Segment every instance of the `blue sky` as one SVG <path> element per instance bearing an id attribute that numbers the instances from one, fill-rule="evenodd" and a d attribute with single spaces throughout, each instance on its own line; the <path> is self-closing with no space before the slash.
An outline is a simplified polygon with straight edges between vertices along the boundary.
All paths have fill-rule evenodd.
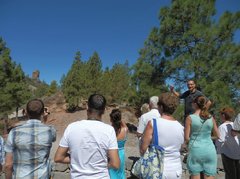
<path id="1" fill-rule="evenodd" d="M 40 79 L 49 83 L 53 80 L 59 81 L 64 73 L 65 75 L 70 68 L 74 58 L 75 54 L 78 50 L 82 53 L 82 59 L 87 61 L 94 51 L 98 52 L 104 67 L 111 67 L 115 62 L 123 63 L 127 59 L 131 66 L 137 61 L 139 49 L 143 47 L 143 44 L 151 30 L 155 26 L 159 26 L 158 16 L 160 8 L 170 4 L 171 0 L 123 0 L 119 1 L 109 0 L 38 0 L 0 0 L 0 35 L 11 50 L 11 57 L 16 63 L 20 63 L 25 73 L 31 76 L 32 72 L 38 69 L 40 72 Z M 240 10 L 240 0 L 217 0 L 217 15 L 219 16 L 226 10 L 235 12 Z M 240 43 L 240 32 L 235 39 Z"/>

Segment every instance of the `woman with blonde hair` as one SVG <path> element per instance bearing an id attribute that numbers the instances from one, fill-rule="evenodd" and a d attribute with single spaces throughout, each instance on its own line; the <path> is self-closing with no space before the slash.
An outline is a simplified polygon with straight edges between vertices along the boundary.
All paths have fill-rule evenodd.
<path id="1" fill-rule="evenodd" d="M 192 106 L 195 110 L 194 114 L 190 115 L 186 118 L 185 135 L 185 141 L 188 145 L 189 155 L 187 159 L 187 167 L 191 176 L 191 179 L 200 179 L 200 173 L 203 173 L 205 179 L 212 179 L 216 175 L 217 163 L 217 156 L 215 147 L 211 138 L 212 131 L 219 138 L 219 134 L 218 129 L 214 118 L 210 114 L 207 109 L 206 103 L 207 105 L 207 99 L 203 96 L 199 96 L 194 99 Z"/>

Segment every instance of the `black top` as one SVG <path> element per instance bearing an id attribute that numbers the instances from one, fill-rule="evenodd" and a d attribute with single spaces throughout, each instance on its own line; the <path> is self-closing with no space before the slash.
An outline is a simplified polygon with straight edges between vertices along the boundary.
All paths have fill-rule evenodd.
<path id="1" fill-rule="evenodd" d="M 195 112 L 192 106 L 192 103 L 195 98 L 199 96 L 204 96 L 202 92 L 198 90 L 195 90 L 195 92 L 191 93 L 189 90 L 180 95 L 180 99 L 184 99 L 185 103 L 185 117 L 189 115 L 194 113 Z"/>

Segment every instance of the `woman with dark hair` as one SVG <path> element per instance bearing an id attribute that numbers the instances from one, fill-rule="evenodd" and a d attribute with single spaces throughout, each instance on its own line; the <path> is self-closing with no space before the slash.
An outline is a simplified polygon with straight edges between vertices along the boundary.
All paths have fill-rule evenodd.
<path id="1" fill-rule="evenodd" d="M 194 114 L 188 116 L 186 120 L 185 133 L 185 141 L 188 145 L 189 155 L 187 159 L 187 166 L 192 179 L 200 179 L 200 173 L 203 173 L 205 179 L 212 179 L 216 175 L 217 163 L 217 157 L 216 150 L 211 138 L 212 131 L 219 139 L 219 134 L 217 126 L 214 118 L 210 114 L 207 109 L 207 99 L 203 96 L 199 96 L 194 99 L 192 106 L 195 110 Z"/>
<path id="2" fill-rule="evenodd" d="M 118 109 L 113 109 L 111 113 L 110 114 L 110 120 L 114 129 L 116 133 L 118 145 L 118 152 L 120 160 L 120 168 L 118 169 L 114 169 L 110 168 L 109 170 L 110 178 L 113 179 L 124 179 L 126 178 L 125 173 L 125 154 L 124 147 L 127 137 L 127 133 L 128 129 L 125 123 L 122 121 L 121 116 L 121 111 Z"/>

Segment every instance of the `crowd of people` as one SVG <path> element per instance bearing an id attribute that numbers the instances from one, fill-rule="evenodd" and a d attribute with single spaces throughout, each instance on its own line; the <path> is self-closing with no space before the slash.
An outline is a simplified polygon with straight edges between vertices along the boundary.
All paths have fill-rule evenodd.
<path id="1" fill-rule="evenodd" d="M 188 151 L 186 163 L 191 179 L 200 179 L 202 176 L 205 179 L 211 179 L 215 177 L 217 172 L 217 153 L 221 155 L 226 179 L 240 179 L 240 114 L 235 118 L 235 113 L 232 108 L 226 107 L 220 110 L 220 116 L 222 123 L 218 128 L 216 120 L 208 111 L 212 103 L 201 91 L 197 90 L 196 84 L 194 80 L 187 81 L 188 90 L 182 94 L 175 91 L 174 87 L 170 87 L 170 92 L 163 93 L 158 96 L 151 96 L 148 104 L 144 104 L 141 108 L 142 115 L 140 117 L 136 136 L 139 142 L 138 148 L 140 156 L 143 156 L 152 142 L 154 130 L 153 125 L 153 118 L 157 129 L 157 133 L 158 145 L 164 149 L 163 168 L 163 173 L 162 178 L 167 179 L 180 179 L 182 175 L 182 168 L 181 151 Z M 110 121 L 111 125 L 105 124 L 102 119 L 107 103 L 105 97 L 99 94 L 93 94 L 88 97 L 87 119 L 74 122 L 68 125 L 60 141 L 59 146 L 55 154 L 54 161 L 58 163 L 70 164 L 70 170 L 71 178 L 96 179 L 125 179 L 125 154 L 124 147 L 127 140 L 128 132 L 128 128 L 122 117 L 121 110 L 117 109 L 113 109 L 110 114 Z M 28 178 L 49 179 L 52 177 L 51 173 L 52 167 L 49 157 L 52 144 L 56 139 L 56 130 L 51 126 L 45 124 L 46 118 L 46 109 L 43 102 L 38 99 L 33 99 L 28 102 L 26 106 L 26 114 L 30 120 L 11 129 L 4 145 L 4 140 L 0 136 L 0 172 L 4 166 L 5 179 L 12 179 Z M 185 102 L 184 119 L 183 125 L 173 116 L 179 104 L 179 99 L 184 99 Z"/>

